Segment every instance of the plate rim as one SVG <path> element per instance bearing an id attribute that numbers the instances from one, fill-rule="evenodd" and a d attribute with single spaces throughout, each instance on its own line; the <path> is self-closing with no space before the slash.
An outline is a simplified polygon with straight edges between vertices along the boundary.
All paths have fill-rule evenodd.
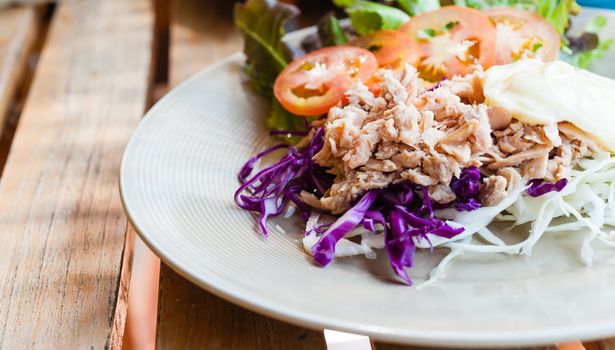
<path id="1" fill-rule="evenodd" d="M 127 176 L 126 163 L 130 153 L 136 147 L 135 143 L 144 124 L 150 122 L 160 107 L 173 96 L 180 94 L 195 81 L 222 66 L 227 65 L 244 57 L 243 53 L 236 52 L 218 61 L 190 77 L 172 89 L 149 109 L 133 132 L 124 150 L 121 161 L 119 177 L 119 191 L 122 206 L 131 225 L 147 246 L 166 264 L 183 277 L 207 291 L 229 302 L 257 313 L 281 321 L 316 330 L 329 329 L 366 335 L 377 340 L 400 344 L 408 344 L 428 346 L 468 346 L 485 348 L 492 347 L 549 345 L 555 342 L 575 341 L 579 339 L 588 340 L 602 339 L 615 335 L 615 316 L 612 320 L 595 323 L 590 326 L 554 327 L 548 329 L 515 331 L 491 331 L 487 332 L 471 331 L 456 332 L 446 331 L 415 331 L 411 329 L 399 327 L 395 329 L 378 329 L 352 322 L 347 322 L 290 309 L 270 302 L 264 297 L 249 298 L 236 286 L 214 275 L 204 275 L 174 259 L 172 254 L 156 244 L 155 240 L 148 236 L 142 229 L 142 225 L 131 209 L 130 199 L 127 198 L 126 182 L 123 177 Z M 287 40 L 295 40 L 315 30 L 312 26 L 289 34 Z M 613 12 L 605 10 L 600 11 Z"/>

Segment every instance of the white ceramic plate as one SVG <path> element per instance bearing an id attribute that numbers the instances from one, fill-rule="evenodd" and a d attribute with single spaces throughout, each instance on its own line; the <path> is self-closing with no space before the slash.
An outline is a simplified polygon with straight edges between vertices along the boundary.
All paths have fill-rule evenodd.
<path id="1" fill-rule="evenodd" d="M 391 272 L 384 251 L 376 261 L 360 257 L 337 259 L 325 269 L 315 266 L 301 248 L 301 224 L 294 218 L 276 221 L 268 239 L 262 238 L 254 215 L 236 208 L 232 196 L 238 185 L 236 172 L 249 157 L 272 142 L 263 126 L 267 111 L 266 101 L 254 94 L 240 79 L 243 55 L 235 54 L 189 80 L 163 98 L 146 116 L 127 146 L 121 169 L 121 192 L 128 215 L 144 241 L 168 264 L 183 275 L 209 291 L 249 309 L 286 321 L 313 328 L 326 328 L 369 335 L 376 339 L 415 344 L 453 346 L 516 346 L 605 337 L 615 334 L 615 253 L 597 246 L 594 268 L 584 267 L 578 260 L 575 249 L 584 233 L 571 234 L 572 239 L 547 239 L 539 244 L 532 257 L 510 257 L 502 255 L 466 255 L 451 267 L 444 279 L 433 286 L 418 290 L 399 283 Z M 422 281 L 441 255 L 422 253 L 410 274 L 416 281 Z M 613 55 L 595 69 L 614 78 Z M 615 16 L 611 15 L 610 30 L 615 38 Z"/>

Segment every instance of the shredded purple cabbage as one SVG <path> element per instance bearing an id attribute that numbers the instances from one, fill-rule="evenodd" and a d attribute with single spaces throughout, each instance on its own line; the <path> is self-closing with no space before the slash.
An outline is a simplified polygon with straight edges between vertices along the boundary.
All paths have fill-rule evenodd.
<path id="1" fill-rule="evenodd" d="M 298 136 L 303 137 L 308 135 L 310 131 L 306 131 L 286 130 L 273 130 L 269 132 L 270 135 L 275 136 L 282 136 L 287 137 Z"/>
<path id="2" fill-rule="evenodd" d="M 461 211 L 472 211 L 480 208 L 481 204 L 478 200 L 474 198 L 471 198 L 463 202 L 459 202 L 455 204 L 455 206 L 456 210 Z"/>
<path id="3" fill-rule="evenodd" d="M 481 175 L 478 167 L 469 167 L 462 170 L 459 178 L 455 177 L 451 181 L 450 186 L 451 190 L 456 194 L 457 198 L 455 205 L 455 208 L 459 211 L 472 211 L 478 209 L 481 205 L 478 199 L 480 185 Z"/>
<path id="4" fill-rule="evenodd" d="M 315 262 L 323 266 L 329 265 L 335 255 L 335 246 L 346 234 L 359 225 L 373 232 L 378 233 L 378 224 L 384 232 L 385 249 L 389 257 L 391 265 L 396 274 L 408 284 L 413 284 L 405 269 L 412 266 L 417 242 L 423 240 L 429 242 L 429 235 L 451 238 L 462 232 L 464 228 L 454 228 L 434 216 L 434 206 L 425 187 L 417 187 L 409 183 L 390 185 L 384 189 L 375 189 L 367 192 L 348 210 L 334 222 L 314 228 L 311 233 L 319 234 L 319 239 L 312 251 Z M 296 205 L 305 221 L 313 210 L 299 198 L 300 191 L 307 191 L 322 196 L 332 185 L 332 176 L 311 159 L 322 148 L 324 141 L 324 129 L 320 128 L 314 134 L 308 145 L 301 149 L 285 145 L 277 145 L 258 154 L 247 162 L 240 170 L 238 178 L 242 184 L 235 193 L 234 200 L 239 207 L 258 213 L 260 227 L 264 236 L 268 235 L 266 223 L 268 218 L 280 215 L 290 201 Z M 468 203 L 476 195 L 474 170 L 464 170 L 455 187 Z M 288 147 L 288 152 L 281 160 L 250 177 L 258 160 L 275 151 Z"/>
<path id="5" fill-rule="evenodd" d="M 375 200 L 378 194 L 377 190 L 371 190 L 364 195 L 355 205 L 344 213 L 340 218 L 336 220 L 322 236 L 312 250 L 314 260 L 322 266 L 328 265 L 332 260 L 335 254 L 335 246 L 339 240 L 361 223 L 366 213 Z"/>
<path id="6" fill-rule="evenodd" d="M 529 183 L 530 187 L 526 191 L 530 196 L 534 197 L 538 197 L 550 192 L 559 192 L 564 189 L 568 182 L 568 180 L 564 178 L 554 183 L 547 182 L 542 179 L 538 179 L 530 180 Z"/>
<path id="7" fill-rule="evenodd" d="M 335 246 L 348 233 L 359 225 L 377 234 L 379 229 L 384 231 L 385 246 L 391 265 L 396 274 L 408 284 L 413 284 L 405 269 L 412 267 L 417 243 L 425 239 L 431 246 L 430 235 L 451 238 L 463 232 L 463 228 L 454 228 L 434 216 L 434 208 L 442 208 L 436 203 L 432 203 L 426 187 L 418 187 L 409 183 L 389 185 L 386 189 L 374 189 L 367 192 L 349 209 L 332 223 L 323 224 L 312 229 L 310 234 L 315 233 L 320 237 L 312 250 L 314 261 L 322 266 L 328 265 L 335 256 Z M 307 220 L 313 209 L 303 202 L 298 195 L 302 191 L 307 191 L 321 197 L 332 186 L 333 177 L 311 159 L 320 151 L 324 143 L 324 128 L 316 130 L 308 145 L 301 149 L 283 144 L 274 146 L 249 159 L 239 172 L 239 179 L 242 184 L 235 194 L 235 201 L 241 208 L 258 213 L 260 227 L 264 237 L 268 235 L 266 224 L 268 218 L 281 214 L 289 202 L 293 202 L 301 213 L 303 219 Z M 480 208 L 479 195 L 481 176 L 478 167 L 470 167 L 462 170 L 459 178 L 453 178 L 450 187 L 457 197 L 454 207 L 460 211 L 471 211 Z M 536 197 L 552 191 L 560 191 L 567 185 L 567 180 L 563 179 L 555 183 L 548 183 L 541 179 L 531 180 L 527 193 L 531 196 Z M 284 148 L 288 149 L 287 154 L 276 163 L 260 171 L 250 178 L 256 162 L 272 152 Z"/>
<path id="8" fill-rule="evenodd" d="M 284 144 L 279 144 L 269 148 L 253 157 L 248 160 L 240 170 L 238 176 L 241 183 L 245 183 L 247 181 L 247 177 L 252 173 L 255 163 L 262 158 L 271 153 L 279 149 L 286 148 L 290 147 L 290 145 Z"/>
<path id="9" fill-rule="evenodd" d="M 411 267 L 416 249 L 415 242 L 424 239 L 431 244 L 429 240 L 429 235 L 451 238 L 462 232 L 464 228 L 454 228 L 434 216 L 432 204 L 426 187 L 421 187 L 422 199 L 412 184 L 402 184 L 388 187 L 382 190 L 372 190 L 368 192 L 350 209 L 333 223 L 316 244 L 312 251 L 315 261 L 324 267 L 331 262 L 335 254 L 335 244 L 349 232 L 359 225 L 373 232 L 377 232 L 376 224 L 381 224 L 385 237 L 385 249 L 388 255 L 392 267 L 396 274 L 408 284 L 413 284 L 405 269 Z"/>
<path id="10" fill-rule="evenodd" d="M 426 91 L 430 92 L 435 90 L 441 87 L 442 83 L 442 82 L 446 80 L 446 78 L 443 78 L 437 83 L 433 85 L 429 88 Z"/>
<path id="11" fill-rule="evenodd" d="M 331 186 L 332 180 L 331 176 L 325 173 L 325 169 L 316 164 L 311 158 L 322 148 L 324 141 L 324 129 L 317 130 L 307 146 L 301 150 L 287 145 L 277 145 L 260 153 L 249 160 L 240 170 L 239 179 L 242 184 L 234 194 L 235 203 L 243 209 L 259 213 L 259 222 L 261 230 L 264 236 L 268 235 L 266 224 L 267 218 L 279 215 L 283 212 L 289 201 L 293 202 L 302 213 L 302 217 L 306 220 L 311 210 L 306 204 L 301 201 L 298 195 L 303 190 L 322 195 Z M 281 148 L 288 148 L 288 153 L 278 162 L 260 171 L 249 179 L 255 163 L 260 159 L 270 153 Z"/>
<path id="12" fill-rule="evenodd" d="M 295 136 L 302 137 L 308 136 L 312 128 L 311 124 L 309 122 L 306 118 L 297 116 L 293 116 L 296 118 L 300 118 L 303 122 L 303 129 L 301 130 L 294 130 L 280 129 L 272 130 L 268 133 L 273 136 L 291 137 Z"/>

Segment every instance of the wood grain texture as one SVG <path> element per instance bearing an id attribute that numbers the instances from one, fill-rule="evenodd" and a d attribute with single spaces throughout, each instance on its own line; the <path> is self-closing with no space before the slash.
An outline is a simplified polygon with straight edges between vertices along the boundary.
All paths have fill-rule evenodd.
<path id="1" fill-rule="evenodd" d="M 267 349 L 272 350 L 285 350 L 289 349 L 304 350 L 312 350 L 325 349 L 324 339 L 321 332 L 308 330 L 271 319 L 246 310 L 225 301 L 201 289 L 174 272 L 167 265 L 162 264 L 161 272 L 159 304 L 159 316 L 157 343 L 157 349 L 251 350 Z"/>
<path id="2" fill-rule="evenodd" d="M 388 344 L 376 342 L 373 347 L 373 350 L 446 350 L 443 348 L 425 347 Z M 545 346 L 543 347 L 519 348 L 503 348 L 499 350 L 557 350 L 556 346 Z M 461 350 L 476 350 L 471 348 L 455 348 Z"/>
<path id="3" fill-rule="evenodd" d="M 586 345 L 587 350 L 614 350 L 615 348 L 615 338 L 612 338 L 608 339 L 596 341 Z M 587 346 L 587 345 L 591 345 L 592 346 Z"/>
<path id="4" fill-rule="evenodd" d="M 135 246 L 136 232 L 130 224 L 127 230 L 122 258 L 120 274 L 118 281 L 119 283 L 115 305 L 115 313 L 114 311 L 111 333 L 109 343 L 109 349 L 122 349 L 124 337 L 124 333 L 127 319 L 128 307 L 129 290 L 132 273 L 132 269 L 134 256 L 133 252 Z"/>
<path id="5" fill-rule="evenodd" d="M 206 1 L 190 0 L 171 0 L 170 56 L 169 81 L 171 88 L 211 64 L 234 52 L 241 50 L 243 41 L 240 34 L 234 26 L 232 17 L 233 1 L 215 0 Z"/>
<path id="6" fill-rule="evenodd" d="M 24 7 L 16 7 L 0 10 L 0 135 L 2 133 L 10 105 L 21 82 L 28 63 L 28 58 L 32 48 L 35 43 L 39 25 L 39 18 L 37 9 L 31 5 Z"/>
<path id="7" fill-rule="evenodd" d="M 324 349 L 325 345 L 322 333 L 297 327 L 262 316 L 229 303 L 201 289 L 177 274 L 162 263 L 161 273 L 158 316 L 157 341 L 157 349 L 182 349 L 243 350 L 270 349 L 274 350 L 299 349 Z M 241 37 L 232 24 L 232 2 L 221 0 L 215 1 L 179 0 L 172 2 L 170 44 L 170 62 L 169 73 L 170 85 L 174 86 L 209 65 L 229 54 L 241 49 L 242 45 Z"/>
<path id="8" fill-rule="evenodd" d="M 122 334 L 122 307 L 128 275 L 123 253 L 132 243 L 126 241 L 127 222 L 121 206 L 117 181 L 122 150 L 144 111 L 149 83 L 154 16 L 151 0 L 90 0 L 74 1 L 66 0 L 58 6 L 14 140 L 0 185 L 0 306 L 0 348 L 13 349 L 37 348 L 80 349 L 99 349 L 119 346 Z"/>

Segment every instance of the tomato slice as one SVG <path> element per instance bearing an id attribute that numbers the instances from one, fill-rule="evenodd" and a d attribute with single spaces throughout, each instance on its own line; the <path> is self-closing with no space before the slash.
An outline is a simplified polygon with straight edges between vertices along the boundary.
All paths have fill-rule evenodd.
<path id="1" fill-rule="evenodd" d="M 274 94 L 283 107 L 295 114 L 305 116 L 317 116 L 328 112 L 330 108 L 334 106 L 343 99 L 344 93 L 351 84 L 357 80 L 365 82 L 374 74 L 378 67 L 376 57 L 369 51 L 359 47 L 343 46 L 321 48 L 291 62 L 280 74 L 277 78 L 274 85 Z"/>
<path id="2" fill-rule="evenodd" d="M 351 45 L 358 46 L 371 51 L 375 55 L 380 67 L 393 68 L 397 68 L 401 66 L 406 62 L 414 66 L 417 64 L 419 59 L 418 48 L 415 42 L 408 37 L 405 33 L 395 30 L 386 29 L 371 33 L 367 35 L 359 37 L 349 43 Z"/>
<path id="3" fill-rule="evenodd" d="M 456 75 L 463 75 L 471 73 L 475 64 L 479 64 L 486 69 L 495 63 L 496 55 L 496 31 L 486 15 L 479 11 L 470 8 L 454 6 L 445 6 L 435 11 L 424 13 L 414 17 L 399 29 L 417 43 L 420 53 L 419 61 L 417 68 L 422 78 L 433 81 L 438 81 L 444 78 L 451 78 Z"/>
<path id="4" fill-rule="evenodd" d="M 544 61 L 553 61 L 557 59 L 560 48 L 560 35 L 553 25 L 541 16 L 536 13 L 508 7 L 501 7 L 487 10 L 486 14 L 494 25 L 496 29 L 497 55 L 496 64 L 507 64 L 522 58 L 538 58 Z"/>

